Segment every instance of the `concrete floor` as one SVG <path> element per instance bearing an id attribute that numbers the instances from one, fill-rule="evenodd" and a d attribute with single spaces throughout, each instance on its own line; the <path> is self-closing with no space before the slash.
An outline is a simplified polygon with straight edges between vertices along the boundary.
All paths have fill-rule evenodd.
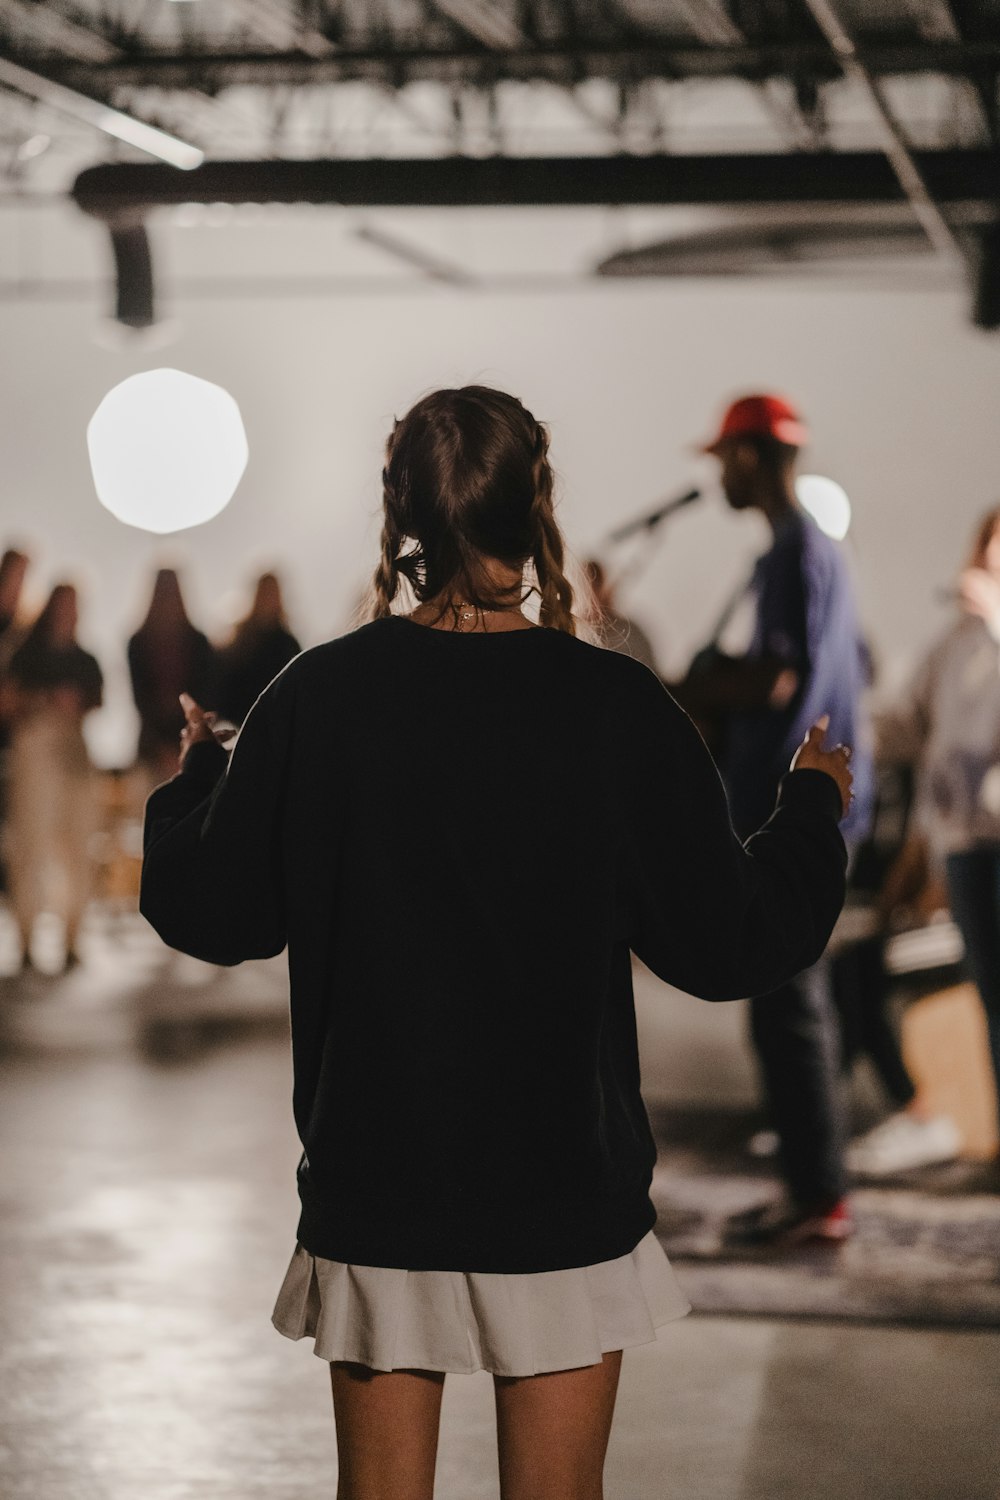
<path id="1" fill-rule="evenodd" d="M 7 1500 L 316 1500 L 334 1493 L 336 1458 L 326 1370 L 306 1342 L 289 1344 L 270 1329 L 269 1313 L 292 1246 L 296 1212 L 287 1044 L 267 1028 L 213 1037 L 206 1049 L 161 1060 L 138 1054 L 125 1029 L 75 1016 L 71 1051 L 59 1050 L 51 1000 L 15 990 L 7 980 L 0 1001 L 34 1023 L 37 1043 L 7 1052 L 0 1098 L 0 1130 L 5 1147 L 0 1255 L 3 1290 L 0 1336 L 4 1394 L 0 1494 Z M 663 1328 L 657 1343 L 626 1353 L 607 1471 L 606 1500 L 970 1500 L 1000 1498 L 1000 1335 L 693 1317 Z M 494 1500 L 498 1495 L 490 1376 L 450 1376 L 445 1390 L 437 1500 Z"/>

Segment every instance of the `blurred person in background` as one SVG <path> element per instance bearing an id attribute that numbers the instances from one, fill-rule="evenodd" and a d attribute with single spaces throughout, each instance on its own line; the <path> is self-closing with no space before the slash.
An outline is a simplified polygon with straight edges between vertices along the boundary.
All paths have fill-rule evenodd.
<path id="1" fill-rule="evenodd" d="M 30 561 L 26 553 L 12 548 L 5 551 L 0 559 L 0 653 L 2 653 L 9 634 L 17 625 L 19 619 L 24 585 Z"/>
<path id="2" fill-rule="evenodd" d="M 785 778 L 767 827 L 744 845 L 734 836 L 720 779 L 697 732 L 650 671 L 626 657 L 577 639 L 544 427 L 511 395 L 481 387 L 432 392 L 396 424 L 385 455 L 382 548 L 369 624 L 301 655 L 257 699 L 228 762 L 201 707 L 188 698 L 180 773 L 148 801 L 141 909 L 169 945 L 226 965 L 289 950 L 295 1114 L 301 1140 L 299 1237 L 274 1312 L 275 1327 L 330 1362 L 341 1494 L 351 1500 L 431 1500 L 445 1372 L 493 1372 L 502 1500 L 598 1500 L 623 1354 L 688 1309 L 653 1230 L 657 1214 L 649 1193 L 657 1150 L 640 1093 L 630 949 L 664 979 L 712 1000 L 774 989 L 823 950 L 844 896 L 845 849 L 837 828 L 851 797 L 847 750 L 824 748 L 824 725 L 813 726 Z M 532 591 L 540 597 L 538 625 L 521 608 Z"/>
<path id="3" fill-rule="evenodd" d="M 0 891 L 6 890 L 6 873 L 3 831 L 6 816 L 7 796 L 6 787 L 11 725 L 14 706 L 14 694 L 8 671 L 9 660 L 18 642 L 20 632 L 22 596 L 29 563 L 27 554 L 11 547 L 0 558 Z"/>
<path id="4" fill-rule="evenodd" d="M 930 870 L 925 838 L 916 828 L 882 849 L 875 836 L 861 848 L 848 895 L 865 900 L 875 930 L 846 944 L 835 953 L 832 963 L 834 992 L 841 1020 L 843 1069 L 849 1075 L 857 1058 L 866 1056 L 890 1105 L 889 1116 L 848 1144 L 846 1159 L 851 1172 L 877 1177 L 951 1161 L 962 1151 L 962 1135 L 953 1118 L 935 1111 L 918 1079 L 913 1078 L 903 1055 L 898 1024 L 891 1008 L 894 981 L 885 961 L 888 942 L 896 933 L 927 924 L 948 907 L 942 883 Z M 898 824 L 898 808 L 890 808 L 889 823 Z"/>
<path id="5" fill-rule="evenodd" d="M 179 694 L 184 690 L 207 700 L 215 694 L 216 656 L 208 637 L 191 623 L 186 610 L 177 572 L 170 567 L 158 570 L 144 622 L 128 642 L 127 655 L 133 695 L 140 720 L 138 759 L 152 785 L 171 775 L 176 765 L 176 746 L 185 720 L 179 705 Z"/>
<path id="6" fill-rule="evenodd" d="M 917 819 L 928 840 L 931 856 L 944 870 L 952 914 L 964 941 L 967 966 L 985 1009 L 992 1069 L 1000 1101 L 1000 506 L 986 513 L 976 530 L 969 558 L 952 596 L 960 609 L 957 619 L 921 662 L 900 705 L 879 720 L 880 738 L 892 757 L 912 756 L 918 771 L 916 801 Z"/>
<path id="7" fill-rule="evenodd" d="M 231 641 L 219 651 L 215 700 L 219 714 L 237 726 L 241 725 L 259 695 L 290 660 L 301 652 L 301 645 L 289 628 L 279 580 L 273 572 L 266 572 L 257 579 L 253 603 L 248 615 L 236 625 Z"/>
<path id="8" fill-rule="evenodd" d="M 20 938 L 23 968 L 32 967 L 32 940 L 36 918 L 44 911 L 58 912 L 65 920 L 65 967 L 77 964 L 79 932 L 91 886 L 92 858 L 89 845 L 97 824 L 97 788 L 82 729 L 85 716 L 102 704 L 102 673 L 96 660 L 77 643 L 78 606 L 76 589 L 66 582 L 56 585 L 41 613 L 11 658 L 9 671 L 15 699 L 10 754 L 8 846 L 10 899 Z"/>
<path id="9" fill-rule="evenodd" d="M 592 597 L 592 609 L 588 612 L 590 621 L 597 631 L 599 643 L 607 648 L 621 652 L 641 662 L 659 675 L 652 643 L 645 631 L 635 620 L 617 610 L 614 590 L 604 565 L 598 559 L 589 559 L 584 566 Z"/>
<path id="10" fill-rule="evenodd" d="M 704 449 L 719 461 L 724 496 L 733 511 L 759 510 L 774 536 L 769 550 L 759 558 L 747 587 L 755 606 L 754 632 L 748 651 L 741 657 L 726 656 L 714 643 L 699 653 L 677 691 L 680 700 L 713 737 L 727 789 L 735 830 L 744 838 L 765 819 L 791 752 L 820 713 L 829 713 L 831 737 L 854 746 L 855 800 L 841 830 L 849 847 L 865 836 L 873 804 L 873 770 L 861 703 L 866 684 L 866 656 L 850 572 L 841 548 L 799 507 L 795 485 L 797 455 L 810 436 L 796 408 L 782 396 L 762 394 L 742 398 L 729 406 L 716 437 Z M 850 1235 L 854 1223 L 846 1193 L 846 1115 L 841 1076 L 839 1023 L 833 999 L 829 961 L 823 958 L 775 991 L 750 998 L 751 1033 L 786 1188 L 786 1202 L 762 1204 L 731 1220 L 728 1232 L 733 1243 L 780 1248 L 806 1241 L 837 1243 Z"/>

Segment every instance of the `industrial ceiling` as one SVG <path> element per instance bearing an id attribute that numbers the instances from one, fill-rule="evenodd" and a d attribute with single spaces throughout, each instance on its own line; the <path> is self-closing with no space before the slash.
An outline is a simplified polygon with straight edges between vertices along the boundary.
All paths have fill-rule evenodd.
<path id="1" fill-rule="evenodd" d="M 976 320 L 988 327 L 1000 324 L 1000 107 L 1000 0 L 45 0 L 0 0 L 0 151 L 10 190 L 72 191 L 80 207 L 109 223 L 129 295 L 118 306 L 122 321 L 151 321 L 146 219 L 158 205 L 194 202 L 313 202 L 369 204 L 733 204 L 722 242 L 647 246 L 594 267 L 609 275 L 752 271 L 801 254 L 835 256 L 868 241 L 875 252 L 889 240 L 950 262 L 974 284 Z M 845 234 L 830 234 L 835 205 L 844 205 Z"/>

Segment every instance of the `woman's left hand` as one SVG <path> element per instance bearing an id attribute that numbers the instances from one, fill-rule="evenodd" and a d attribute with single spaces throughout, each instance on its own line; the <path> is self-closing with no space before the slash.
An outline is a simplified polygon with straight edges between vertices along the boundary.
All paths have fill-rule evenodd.
<path id="1" fill-rule="evenodd" d="M 180 737 L 180 766 L 184 763 L 187 753 L 193 744 L 210 741 L 225 745 L 233 736 L 233 727 L 229 726 L 217 733 L 214 726 L 217 718 L 215 713 L 203 710 L 188 693 L 180 693 L 179 698 L 186 722 Z"/>
<path id="2" fill-rule="evenodd" d="M 963 606 L 967 612 L 980 616 L 987 622 L 994 634 L 1000 635 L 1000 581 L 984 568 L 969 568 L 962 573 L 959 580 L 959 590 Z"/>

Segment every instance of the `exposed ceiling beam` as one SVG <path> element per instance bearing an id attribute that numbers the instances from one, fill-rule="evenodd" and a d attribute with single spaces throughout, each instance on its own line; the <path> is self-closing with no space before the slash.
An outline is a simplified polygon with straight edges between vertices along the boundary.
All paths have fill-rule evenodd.
<path id="1" fill-rule="evenodd" d="M 672 10 L 688 24 L 700 41 L 717 46 L 742 46 L 746 44 L 746 36 L 739 26 L 733 21 L 721 0 L 672 0 Z"/>
<path id="2" fill-rule="evenodd" d="M 334 45 L 321 31 L 306 24 L 296 10 L 270 0 L 239 0 L 239 10 L 260 38 L 278 49 L 293 48 L 315 58 L 322 58 L 334 51 Z"/>
<path id="3" fill-rule="evenodd" d="M 684 19 L 700 40 L 709 45 L 731 47 L 748 46 L 748 35 L 733 21 L 721 0 L 672 0 L 673 7 Z M 761 94 L 764 105 L 781 132 L 797 143 L 816 147 L 822 144 L 822 131 L 817 128 L 816 120 L 808 116 L 790 100 L 781 97 L 769 87 L 776 79 L 762 79 Z"/>
<path id="4" fill-rule="evenodd" d="M 822 82 L 840 76 L 840 69 L 825 42 L 756 43 L 734 46 L 640 43 L 625 38 L 596 45 L 568 42 L 484 51 L 478 47 L 380 47 L 335 49 L 322 58 L 304 55 L 302 51 L 243 53 L 195 52 L 179 55 L 132 55 L 103 63 L 87 64 L 47 57 L 45 69 L 62 82 L 83 92 L 104 92 L 119 86 L 182 89 L 247 85 L 308 84 L 369 79 L 394 84 L 424 78 L 490 83 L 502 78 L 575 82 L 584 77 L 676 78 L 814 78 Z M 920 73 L 968 74 L 1000 66 L 999 40 L 954 42 L 896 41 L 866 45 L 859 55 L 872 76 Z M 38 59 L 27 53 L 14 59 L 32 67 Z"/>
<path id="5" fill-rule="evenodd" d="M 80 62 L 107 62 L 127 55 L 106 35 L 93 29 L 98 15 L 66 0 L 59 0 L 59 7 L 30 0 L 11 0 L 10 17 L 46 44 L 47 64 L 53 64 L 53 48 Z M 275 7 L 274 0 L 240 0 L 241 6 L 258 20 L 257 33 L 283 48 L 296 43 L 313 57 L 324 56 L 333 49 L 322 35 L 300 24 L 291 12 Z M 207 109 L 215 119 L 209 122 L 211 127 L 220 117 L 233 116 L 233 100 L 222 101 L 197 89 L 188 91 L 200 115 Z M 181 5 L 177 8 L 185 20 L 192 7 Z M 40 64 L 41 75 L 52 81 L 47 69 Z M 266 24 L 268 17 L 271 22 L 269 31 Z M 94 90 L 83 90 L 89 96 Z"/>
<path id="6" fill-rule="evenodd" d="M 963 43 L 964 37 L 952 0 L 910 0 L 910 9 L 921 36 L 932 42 Z M 966 82 L 971 96 L 975 100 L 988 139 L 997 144 L 1000 139 L 1000 116 L 997 93 L 998 88 L 997 69 L 976 70 Z"/>
<path id="7" fill-rule="evenodd" d="M 71 193 L 80 208 L 102 220 L 188 202 L 294 202 L 368 206 L 699 204 L 775 202 L 897 202 L 906 200 L 895 174 L 882 152 L 841 153 L 818 152 L 757 155 L 615 155 L 583 158 L 461 157 L 380 160 L 327 158 L 319 160 L 211 161 L 184 175 L 153 163 L 112 163 L 89 168 L 78 176 Z M 948 150 L 916 153 L 915 160 L 924 180 L 939 201 L 994 203 L 1000 193 L 1000 158 L 991 150 Z"/>
<path id="8" fill-rule="evenodd" d="M 527 38 L 511 16 L 486 0 L 429 0 L 430 7 L 444 16 L 466 33 L 491 48 L 498 49 L 518 48 L 527 45 Z"/>
<path id="9" fill-rule="evenodd" d="M 968 259 L 966 247 L 942 212 L 923 175 L 903 132 L 890 109 L 878 82 L 864 62 L 855 40 L 842 21 L 834 0 L 802 0 L 834 52 L 846 77 L 851 78 L 868 99 L 881 135 L 885 155 L 929 240 L 939 254 L 966 266 Z"/>
<path id="10" fill-rule="evenodd" d="M 961 40 L 961 33 L 950 0 L 908 0 L 907 8 L 922 36 L 930 40 L 952 42 Z"/>
<path id="11" fill-rule="evenodd" d="M 9 88 L 18 93 L 38 100 L 51 109 L 69 116 L 104 133 L 158 158 L 172 167 L 190 170 L 201 163 L 205 154 L 198 148 L 124 111 L 112 108 L 99 100 L 64 86 L 36 72 L 0 58 L 0 88 Z"/>
<path id="12" fill-rule="evenodd" d="M 120 56 L 120 50 L 115 45 L 78 20 L 64 14 L 50 5 L 30 4 L 20 0 L 14 0 L 7 7 L 6 24 L 22 28 L 45 45 L 47 49 L 66 52 L 71 57 L 83 62 L 103 62 Z"/>

